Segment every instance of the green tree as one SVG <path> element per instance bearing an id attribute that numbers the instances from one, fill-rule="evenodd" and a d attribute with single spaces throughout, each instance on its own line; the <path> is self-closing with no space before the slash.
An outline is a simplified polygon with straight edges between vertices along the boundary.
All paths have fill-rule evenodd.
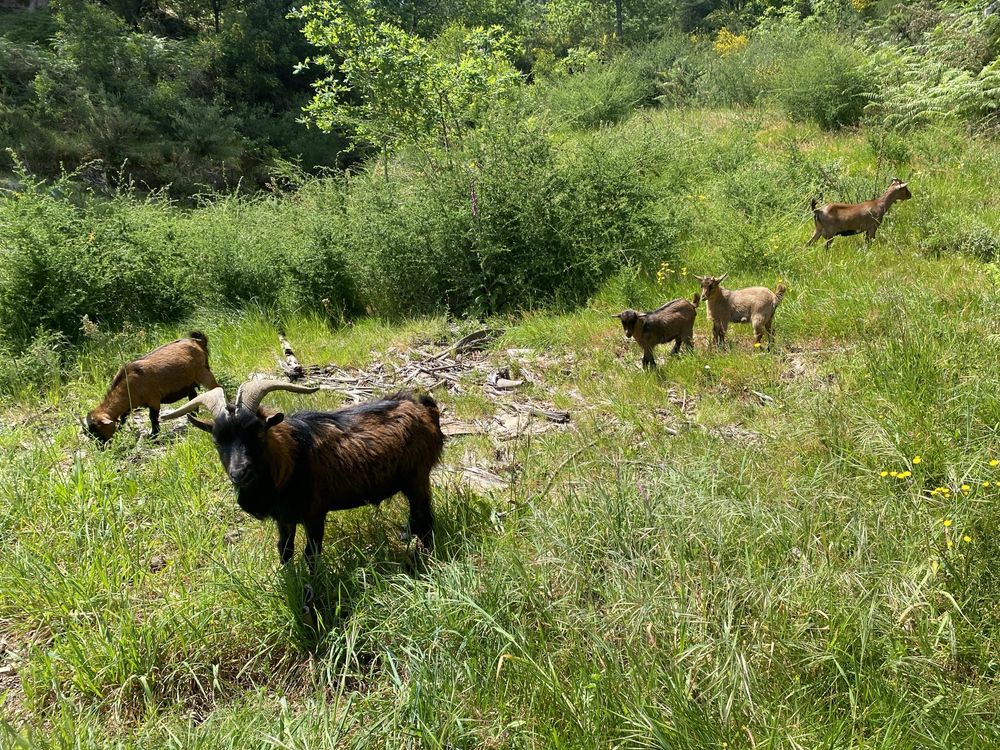
<path id="1" fill-rule="evenodd" d="M 315 95 L 306 109 L 309 119 L 325 131 L 344 128 L 356 142 L 371 143 L 386 154 L 405 143 L 423 144 L 436 140 L 447 149 L 491 102 L 506 95 L 519 77 L 510 60 L 514 50 L 510 36 L 499 27 L 447 30 L 434 44 L 378 16 L 374 8 L 355 0 L 322 0 L 302 7 L 305 37 L 321 51 L 302 65 L 315 65 L 326 74 L 315 83 Z"/>

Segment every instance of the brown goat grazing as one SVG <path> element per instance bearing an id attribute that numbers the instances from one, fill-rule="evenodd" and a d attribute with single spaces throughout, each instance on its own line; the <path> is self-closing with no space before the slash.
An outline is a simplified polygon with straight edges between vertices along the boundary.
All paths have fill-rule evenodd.
<path id="1" fill-rule="evenodd" d="M 811 245 L 822 236 L 826 239 L 826 248 L 830 247 L 834 238 L 839 235 L 848 236 L 864 232 L 867 241 L 871 241 L 889 209 L 894 202 L 909 200 L 912 196 L 907 184 L 898 178 L 894 178 L 885 193 L 876 199 L 856 204 L 830 203 L 818 208 L 815 198 L 811 200 L 815 226 L 814 234 L 807 244 Z"/>
<path id="2" fill-rule="evenodd" d="M 626 336 L 635 340 L 643 349 L 642 367 L 656 367 L 653 351 L 657 345 L 673 342 L 673 354 L 678 354 L 683 343 L 693 349 L 693 329 L 700 297 L 696 292 L 691 302 L 685 299 L 675 299 L 653 311 L 642 313 L 629 309 L 612 316 L 620 319 Z"/>
<path id="3" fill-rule="evenodd" d="M 206 388 L 214 388 L 219 385 L 208 366 L 208 339 L 202 332 L 192 331 L 188 337 L 163 345 L 141 358 L 128 363 L 119 370 L 101 404 L 87 415 L 84 426 L 87 433 L 106 443 L 115 433 L 119 423 L 124 423 L 132 409 L 148 407 L 153 436 L 159 433 L 159 411 L 161 404 L 174 402 L 184 398 L 194 398 L 198 383 Z"/>
<path id="4" fill-rule="evenodd" d="M 307 536 L 306 559 L 313 570 L 322 547 L 326 513 L 378 503 L 402 491 L 409 501 L 409 528 L 428 549 L 432 545 L 431 470 L 440 458 L 444 441 L 437 404 L 429 395 L 418 398 L 406 393 L 329 412 L 299 412 L 287 415 L 260 408 L 261 399 L 273 389 L 312 394 L 317 388 L 294 385 L 281 381 L 260 380 L 242 384 L 233 405 L 228 406 L 222 387 L 204 393 L 162 417 L 167 420 L 187 414 L 194 425 L 211 433 L 221 461 L 235 489 L 240 508 L 259 519 L 272 518 L 277 522 L 280 562 L 287 563 L 293 556 L 296 525 L 305 525 Z M 203 421 L 190 414 L 203 405 L 213 413 L 213 421 Z"/>
<path id="5" fill-rule="evenodd" d="M 709 317 L 713 327 L 713 341 L 721 346 L 724 342 L 729 323 L 751 323 L 755 336 L 755 345 L 760 343 L 765 331 L 769 338 L 769 346 L 773 341 L 773 316 L 787 289 L 783 284 L 779 284 L 774 292 L 764 287 L 751 287 L 738 290 L 726 290 L 721 287 L 721 283 L 729 274 L 725 274 L 720 277 L 707 276 L 698 278 L 701 283 L 701 297 L 705 299 Z"/>

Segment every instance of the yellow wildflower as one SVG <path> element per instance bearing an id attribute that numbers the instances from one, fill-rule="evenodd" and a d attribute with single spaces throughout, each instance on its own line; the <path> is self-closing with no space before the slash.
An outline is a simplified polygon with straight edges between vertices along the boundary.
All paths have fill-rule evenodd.
<path id="1" fill-rule="evenodd" d="M 996 467 L 996 466 L 1000 465 L 1000 460 L 994 459 L 993 459 L 989 461 L 989 465 L 992 467 Z"/>
<path id="2" fill-rule="evenodd" d="M 920 455 L 916 455 L 913 459 L 912 463 L 916 465 L 921 463 L 922 459 Z"/>
<path id="3" fill-rule="evenodd" d="M 951 527 L 953 523 L 951 519 L 944 519 L 943 522 L 944 527 L 949 528 L 947 527 Z"/>
<path id="4" fill-rule="evenodd" d="M 715 41 L 713 45 L 714 50 L 721 56 L 726 56 L 743 48 L 748 44 L 749 40 L 745 34 L 736 35 L 724 27 L 718 33 Z"/>
<path id="5" fill-rule="evenodd" d="M 879 473 L 880 477 L 884 477 L 888 476 L 889 471 L 883 470 Z"/>
<path id="6" fill-rule="evenodd" d="M 967 543 L 971 543 L 972 542 L 972 538 L 968 535 L 964 535 L 963 537 L 963 541 Z"/>
<path id="7" fill-rule="evenodd" d="M 951 539 L 947 540 L 947 547 L 948 549 L 952 549 L 954 547 L 954 543 Z"/>
<path id="8" fill-rule="evenodd" d="M 899 472 L 898 472 L 894 470 L 890 472 L 889 471 L 890 476 L 895 477 L 893 478 L 898 477 Z"/>
<path id="9" fill-rule="evenodd" d="M 901 472 L 897 475 L 898 478 L 902 478 L 904 479 L 909 477 L 913 475 L 912 474 L 909 470 Z"/>
<path id="10" fill-rule="evenodd" d="M 982 485 L 984 488 L 988 488 L 991 487 L 991 483 L 989 481 L 985 481 Z"/>
<path id="11" fill-rule="evenodd" d="M 968 493 L 971 489 L 971 488 L 968 484 L 964 484 L 959 488 L 961 489 L 963 493 Z"/>
<path id="12" fill-rule="evenodd" d="M 759 349 L 761 348 L 761 344 L 759 342 L 755 342 L 754 345 L 753 345 L 755 349 Z"/>

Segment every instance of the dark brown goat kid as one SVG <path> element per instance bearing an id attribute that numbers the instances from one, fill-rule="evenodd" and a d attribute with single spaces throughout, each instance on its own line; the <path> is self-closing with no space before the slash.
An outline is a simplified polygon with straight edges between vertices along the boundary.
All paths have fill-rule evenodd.
<path id="1" fill-rule="evenodd" d="M 307 534 L 306 559 L 313 570 L 321 552 L 327 512 L 379 503 L 401 491 L 409 500 L 409 529 L 428 548 L 432 546 L 431 471 L 441 456 L 443 441 L 438 406 L 431 396 L 414 397 L 407 392 L 330 412 L 303 411 L 286 415 L 259 407 L 265 394 L 277 390 L 312 394 L 317 388 L 294 385 L 281 381 L 259 380 L 242 384 L 233 405 L 228 405 L 221 387 L 207 392 L 162 417 L 169 420 L 187 414 L 194 425 L 211 433 L 222 464 L 235 488 L 239 507 L 258 519 L 273 518 L 277 524 L 279 556 L 283 564 L 293 558 L 296 527 L 304 524 Z M 196 419 L 191 413 L 203 405 L 214 414 L 212 422 Z"/>
<path id="2" fill-rule="evenodd" d="M 87 415 L 84 425 L 86 432 L 104 442 L 108 441 L 133 409 L 148 407 L 153 436 L 159 433 L 159 412 L 161 404 L 174 402 L 184 398 L 194 398 L 199 384 L 206 388 L 215 388 L 219 385 L 208 366 L 208 339 L 202 332 L 192 331 L 187 337 L 161 346 L 143 357 L 128 363 L 118 371 L 102 403 Z"/>
<path id="3" fill-rule="evenodd" d="M 700 297 L 696 292 L 691 302 L 683 298 L 673 300 L 653 311 L 642 313 L 629 309 L 612 316 L 620 319 L 626 336 L 635 340 L 643 350 L 642 367 L 656 367 L 653 351 L 656 346 L 673 342 L 673 354 L 678 354 L 683 344 L 693 349 L 693 331 Z"/>
<path id="4" fill-rule="evenodd" d="M 912 196 L 907 184 L 898 178 L 894 178 L 885 193 L 876 199 L 856 204 L 830 203 L 818 208 L 816 199 L 811 200 L 815 226 L 814 234 L 807 244 L 811 245 L 821 237 L 825 238 L 825 244 L 828 249 L 836 236 L 848 236 L 864 232 L 867 241 L 871 241 L 889 209 L 895 202 L 909 200 Z"/>

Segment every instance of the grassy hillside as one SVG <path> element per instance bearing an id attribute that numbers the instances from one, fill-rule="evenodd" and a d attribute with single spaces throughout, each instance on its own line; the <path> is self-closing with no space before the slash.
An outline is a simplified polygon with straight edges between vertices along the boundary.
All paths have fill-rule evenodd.
<path id="1" fill-rule="evenodd" d="M 41 340 L 10 364 L 0 418 L 0 674 L 4 746 L 33 748 L 596 747 L 637 748 L 989 748 L 999 744 L 997 495 L 1000 479 L 996 249 L 1000 230 L 993 180 L 1000 167 L 1000 147 L 950 130 L 924 130 L 891 142 L 870 131 L 831 134 L 752 110 L 644 112 L 592 138 L 642 145 L 655 216 L 671 228 L 662 277 L 627 267 L 606 279 L 585 306 L 563 313 L 541 311 L 489 318 L 503 333 L 460 380 L 461 394 L 442 386 L 434 391 L 447 417 L 488 431 L 451 438 L 435 481 L 438 546 L 422 574 L 409 573 L 410 553 L 396 537 L 405 517 L 404 501 L 329 516 L 316 627 L 301 616 L 304 565 L 279 569 L 272 528 L 239 511 L 207 435 L 180 427 L 151 442 L 144 416 L 101 451 L 81 435 L 76 419 L 98 400 L 119 363 L 195 326 L 209 334 L 214 370 L 229 390 L 252 372 L 273 371 L 278 337 L 272 312 L 221 313 L 211 306 L 177 324 L 92 332 L 63 359 Z M 705 308 L 699 308 L 696 350 L 643 373 L 638 350 L 607 314 L 694 293 L 692 274 L 726 272 L 731 286 L 785 282 L 791 288 L 776 316 L 778 343 L 771 352 L 754 352 L 747 328 L 735 325 L 727 351 L 708 350 Z M 349 368 L 386 367 L 438 350 L 478 324 L 432 316 L 387 322 L 371 316 L 343 326 L 289 310 L 282 317 L 301 361 Z M 915 199 L 895 207 L 871 248 L 853 237 L 805 248 L 812 230 L 807 199 L 819 189 L 830 199 L 867 197 L 896 173 L 909 180 Z M 534 433 L 541 420 L 499 434 L 493 418 L 508 412 L 483 390 L 484 373 L 503 368 L 527 382 L 504 400 L 568 410 L 572 422 Z M 343 397 L 324 390 L 314 396 L 274 396 L 284 409 L 339 406 Z M 464 466 L 480 466 L 506 482 L 492 490 L 469 488 L 458 476 Z"/>

